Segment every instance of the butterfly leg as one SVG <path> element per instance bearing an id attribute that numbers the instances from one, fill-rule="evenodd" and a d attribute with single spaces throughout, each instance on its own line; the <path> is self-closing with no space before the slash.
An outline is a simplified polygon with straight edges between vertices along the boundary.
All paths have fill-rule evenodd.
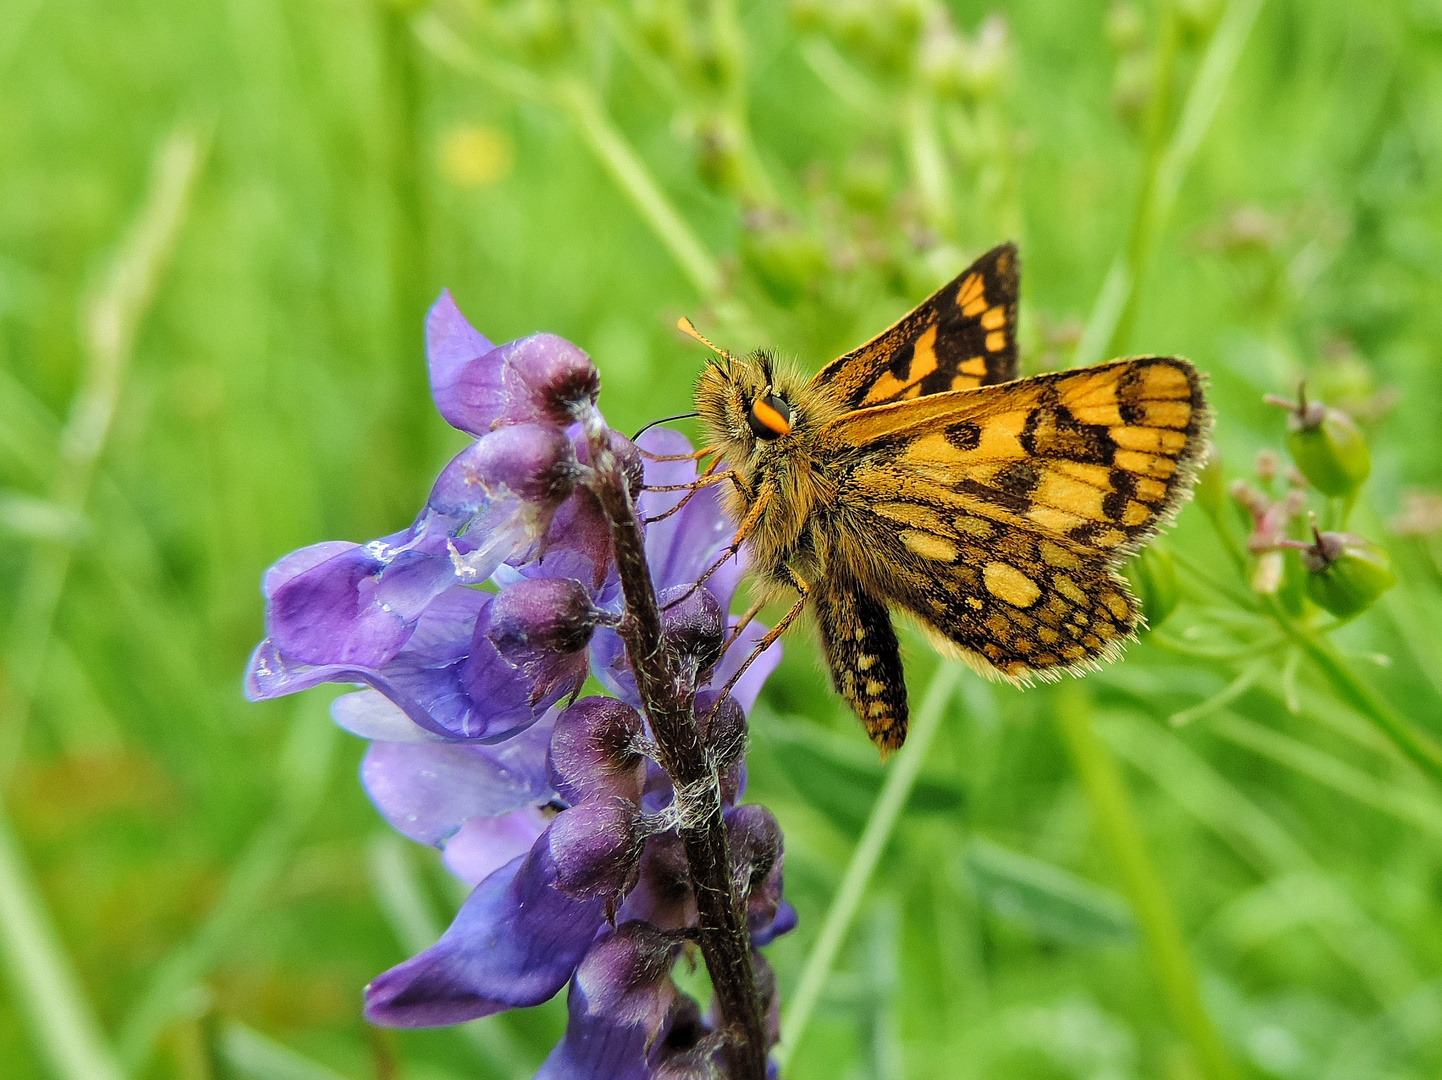
<path id="1" fill-rule="evenodd" d="M 662 610 L 668 610 L 687 599 L 730 559 L 735 556 L 760 521 L 775 489 L 769 487 L 763 488 L 740 525 L 732 542 L 721 555 L 693 584 L 688 590 L 668 603 Z"/>
<path id="2" fill-rule="evenodd" d="M 740 636 L 742 632 L 754 619 L 766 604 L 766 600 L 762 599 L 755 602 L 732 627 L 723 645 L 723 655 Z"/>
<path id="3" fill-rule="evenodd" d="M 904 672 L 900 658 L 899 647 L 887 606 L 866 593 L 856 582 L 843 578 L 828 579 L 815 593 L 815 611 L 824 651 L 835 687 L 852 708 L 884 756 L 902 746 L 906 736 L 909 717 Z"/>
<path id="4" fill-rule="evenodd" d="M 800 596 L 796 604 L 783 615 L 776 625 L 761 638 L 735 673 L 728 680 L 718 695 L 718 702 L 728 694 L 752 664 L 783 635 L 800 615 L 812 593 L 812 588 L 803 580 L 788 568 L 783 567 L 785 574 Z"/>

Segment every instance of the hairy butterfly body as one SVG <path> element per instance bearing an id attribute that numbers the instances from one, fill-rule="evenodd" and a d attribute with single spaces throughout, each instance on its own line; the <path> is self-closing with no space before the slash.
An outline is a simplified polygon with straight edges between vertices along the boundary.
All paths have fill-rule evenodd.
<path id="1" fill-rule="evenodd" d="M 908 716 L 904 674 L 890 610 L 906 611 L 941 653 L 962 659 L 984 674 L 1021 683 L 1081 670 L 1113 658 L 1136 628 L 1140 610 L 1116 567 L 1171 519 L 1190 492 L 1194 470 L 1204 456 L 1209 419 L 1198 373 L 1186 360 L 1170 357 L 1136 357 L 1069 371 L 1016 379 L 1017 257 L 1012 244 L 993 249 L 889 329 L 808 379 L 764 353 L 710 363 L 698 382 L 697 411 L 735 479 L 724 497 L 766 593 L 798 592 L 800 600 L 772 632 L 780 633 L 810 603 L 834 683 L 884 754 L 904 742 Z"/>

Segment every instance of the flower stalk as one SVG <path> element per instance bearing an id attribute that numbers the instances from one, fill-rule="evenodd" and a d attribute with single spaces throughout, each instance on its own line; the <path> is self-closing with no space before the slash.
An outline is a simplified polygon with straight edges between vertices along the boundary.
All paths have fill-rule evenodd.
<path id="1" fill-rule="evenodd" d="M 606 429 L 593 411 L 586 433 L 595 471 L 594 491 L 610 526 L 616 568 L 626 602 L 626 615 L 619 627 L 656 744 L 659 765 L 670 775 L 675 789 L 680 833 L 686 854 L 698 915 L 695 935 L 707 966 L 723 1030 L 730 1034 L 723 1050 L 731 1080 L 762 1080 L 766 1073 L 767 1038 L 741 899 L 735 893 L 717 769 L 705 745 L 694 715 L 694 697 L 662 642 L 661 616 L 645 554 L 642 527 Z"/>

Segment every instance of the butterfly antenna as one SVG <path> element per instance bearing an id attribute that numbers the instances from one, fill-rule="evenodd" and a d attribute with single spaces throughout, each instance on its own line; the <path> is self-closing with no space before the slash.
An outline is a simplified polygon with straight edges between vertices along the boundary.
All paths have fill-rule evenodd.
<path id="1" fill-rule="evenodd" d="M 685 413 L 654 420 L 646 424 L 631 437 L 631 441 L 634 442 L 640 438 L 645 432 L 659 425 L 685 419 L 694 418 L 699 415 L 695 410 Z"/>
<path id="2" fill-rule="evenodd" d="M 682 316 L 677 323 L 677 328 L 683 333 L 701 343 L 729 364 L 732 358 L 729 353 L 719 348 L 697 330 L 693 323 L 688 317 Z"/>

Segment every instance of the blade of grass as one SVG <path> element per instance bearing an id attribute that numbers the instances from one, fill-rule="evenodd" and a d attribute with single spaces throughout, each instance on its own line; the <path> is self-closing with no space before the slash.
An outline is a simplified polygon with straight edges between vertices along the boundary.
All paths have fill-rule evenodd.
<path id="1" fill-rule="evenodd" d="M 218 902 L 191 938 L 176 948 L 159 966 L 148 987 L 122 1025 L 119 1040 L 121 1058 L 131 1073 L 142 1071 L 152 1052 L 158 1035 L 181 1007 L 187 995 L 234 943 L 286 865 L 297 839 L 319 806 L 331 771 L 339 734 L 329 718 L 329 700 L 325 695 L 309 694 L 297 701 L 295 718 L 278 769 L 280 788 L 277 804 L 268 819 L 256 830 L 234 867 Z"/>
<path id="2" fill-rule="evenodd" d="M 955 690 L 960 675 L 957 665 L 944 662 L 939 666 L 913 722 L 908 737 L 881 790 L 817 938 L 806 961 L 799 984 L 781 1021 L 782 1040 L 772 1055 L 782 1073 L 803 1036 L 841 946 L 851 926 L 874 871 L 924 763 L 929 748 Z"/>
<path id="3" fill-rule="evenodd" d="M 1240 1076 L 1202 1001 L 1196 972 L 1188 953 L 1180 922 L 1160 873 L 1147 848 L 1134 806 L 1114 756 L 1093 729 L 1089 700 L 1081 686 L 1068 685 L 1055 694 L 1057 722 L 1105 842 L 1119 868 L 1124 889 L 1134 909 L 1170 1012 L 1192 1049 L 1197 1066 L 1209 1080 L 1231 1080 Z"/>
<path id="4" fill-rule="evenodd" d="M 1139 289 L 1188 168 L 1209 129 L 1260 10 L 1262 0 L 1231 0 L 1216 28 L 1189 91 L 1175 129 L 1163 152 L 1158 153 L 1175 58 L 1175 18 L 1169 11 L 1151 87 L 1153 107 L 1148 123 L 1148 145 L 1143 158 L 1143 176 L 1129 231 L 1128 247 L 1115 258 L 1087 323 L 1073 359 L 1073 366 L 1086 366 L 1124 352 L 1139 301 Z"/>
<path id="5" fill-rule="evenodd" d="M 346 1076 L 310 1059 L 243 1024 L 233 1021 L 226 1024 L 218 1041 L 220 1057 L 235 1074 L 248 1080 L 350 1080 Z"/>
<path id="6" fill-rule="evenodd" d="M 156 151 L 146 196 L 125 240 L 111 262 L 98 292 L 83 308 L 81 331 L 86 367 L 67 422 L 60 434 L 57 470 L 50 500 L 60 509 L 82 516 L 119 401 L 139 325 L 153 300 L 161 274 L 180 232 L 203 157 L 204 137 L 184 124 L 171 133 Z M 6 673 L 0 704 L 0 789 L 4 786 L 23 748 L 25 729 L 75 549 L 73 540 L 37 545 L 21 579 L 5 649 Z"/>
<path id="7" fill-rule="evenodd" d="M 121 1080 L 122 1074 L 96 1020 L 58 936 L 5 815 L 0 810 L 0 943 L 15 991 L 15 1000 L 22 1004 L 32 1037 L 56 1076 L 64 1080 Z"/>

